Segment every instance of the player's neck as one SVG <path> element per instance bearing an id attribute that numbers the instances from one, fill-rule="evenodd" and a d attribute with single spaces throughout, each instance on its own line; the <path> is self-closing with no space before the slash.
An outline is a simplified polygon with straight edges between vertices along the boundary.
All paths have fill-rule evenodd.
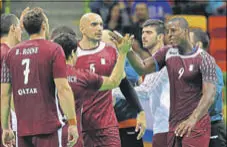
<path id="1" fill-rule="evenodd" d="M 85 38 L 83 38 L 79 43 L 79 44 L 82 49 L 87 50 L 93 49 L 97 47 L 98 47 L 99 43 L 98 41 L 92 41 Z"/>
<path id="2" fill-rule="evenodd" d="M 157 52 L 160 48 L 164 47 L 164 43 L 163 42 L 159 42 L 161 43 L 157 43 L 153 48 L 148 49 L 149 51 L 152 55 Z"/>
<path id="3" fill-rule="evenodd" d="M 185 55 L 192 53 L 192 49 L 193 47 L 191 43 L 187 41 L 183 42 L 182 44 L 178 46 L 180 53 L 180 54 Z"/>
<path id="4" fill-rule="evenodd" d="M 73 56 L 75 57 L 70 56 L 66 61 L 66 64 L 73 66 L 75 65 L 77 58 L 78 57 Z"/>
<path id="5" fill-rule="evenodd" d="M 70 60 L 66 60 L 66 64 L 73 66 L 74 65 L 74 61 L 73 61 L 69 59 Z"/>
<path id="6" fill-rule="evenodd" d="M 30 40 L 41 39 L 45 39 L 45 35 L 41 34 L 34 34 L 30 35 L 29 39 L 30 37 Z"/>

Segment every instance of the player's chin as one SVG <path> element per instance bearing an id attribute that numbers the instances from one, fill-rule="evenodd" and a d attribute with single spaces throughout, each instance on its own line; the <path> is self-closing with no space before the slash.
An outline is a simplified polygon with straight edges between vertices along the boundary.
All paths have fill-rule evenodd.
<path id="1" fill-rule="evenodd" d="M 97 41 L 101 41 L 103 39 L 100 37 L 96 37 L 95 40 Z"/>
<path id="2" fill-rule="evenodd" d="M 168 42 L 171 44 L 169 45 L 176 46 L 177 46 L 177 43 L 173 41 Z"/>
<path id="3" fill-rule="evenodd" d="M 147 44 L 143 43 L 143 48 L 147 48 L 149 46 Z"/>

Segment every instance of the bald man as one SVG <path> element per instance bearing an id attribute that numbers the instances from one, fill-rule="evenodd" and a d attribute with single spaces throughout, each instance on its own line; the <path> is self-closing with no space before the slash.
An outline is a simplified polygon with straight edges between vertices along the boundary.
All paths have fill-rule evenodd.
<path id="1" fill-rule="evenodd" d="M 119 147 L 121 146 L 118 128 L 118 124 L 112 104 L 112 100 L 111 89 L 106 91 L 99 92 L 95 92 L 92 96 L 84 102 L 83 106 L 82 119 L 83 135 L 84 143 L 85 147 L 98 146 Z M 116 48 L 101 41 L 103 28 L 103 23 L 102 18 L 98 15 L 94 13 L 88 13 L 83 15 L 80 21 L 80 30 L 82 34 L 82 40 L 78 44 L 77 52 L 76 53 L 78 58 L 75 67 L 89 70 L 100 75 L 109 76 L 115 65 L 117 58 L 117 53 Z M 138 138 L 139 139 L 143 136 L 145 128 L 145 114 L 137 98 L 135 98 L 135 91 L 131 92 L 128 91 L 132 91 L 130 86 L 126 85 L 129 83 L 126 79 L 123 79 L 120 85 L 124 90 L 123 92 L 126 96 L 139 113 L 137 120 L 137 132 L 140 127 L 140 132 Z"/>
<path id="2" fill-rule="evenodd" d="M 133 66 L 139 74 L 147 74 L 161 69 L 166 65 L 170 83 L 170 105 L 169 128 L 169 132 L 167 137 L 168 141 L 168 147 L 184 147 L 188 146 L 193 147 L 209 147 L 210 131 L 210 119 L 208 113 L 209 108 L 213 102 L 215 93 L 215 84 L 217 80 L 215 68 L 215 61 L 208 53 L 199 48 L 193 48 L 189 38 L 189 29 L 188 22 L 183 18 L 178 17 L 170 20 L 166 23 L 166 30 L 167 42 L 171 44 L 171 46 L 166 46 L 160 50 L 150 58 L 145 60 L 138 60 L 138 58 L 133 51 L 129 52 L 127 56 Z"/>

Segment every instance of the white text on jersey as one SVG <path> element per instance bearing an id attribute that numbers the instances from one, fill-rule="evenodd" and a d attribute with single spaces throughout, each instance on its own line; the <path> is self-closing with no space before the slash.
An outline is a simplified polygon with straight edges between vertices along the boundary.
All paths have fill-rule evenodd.
<path id="1" fill-rule="evenodd" d="M 18 95 L 23 96 L 21 95 L 33 94 L 37 94 L 37 88 L 25 88 L 23 89 L 19 89 L 18 91 Z"/>
<path id="2" fill-rule="evenodd" d="M 20 54 L 25 55 L 37 54 L 38 53 L 38 49 L 40 48 L 37 47 L 33 47 L 29 48 L 25 48 L 22 50 L 22 54 L 19 49 L 16 49 L 16 55 L 22 55 Z"/>

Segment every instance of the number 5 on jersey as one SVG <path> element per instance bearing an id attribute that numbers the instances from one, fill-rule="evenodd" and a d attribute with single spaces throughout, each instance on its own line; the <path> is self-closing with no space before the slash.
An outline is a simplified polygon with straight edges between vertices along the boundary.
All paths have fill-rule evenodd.
<path id="1" fill-rule="evenodd" d="M 23 73 L 24 73 L 24 83 L 25 85 L 28 84 L 28 76 L 30 72 L 29 66 L 30 64 L 30 59 L 28 58 L 22 60 L 22 65 L 25 65 L 25 69 Z"/>
<path id="2" fill-rule="evenodd" d="M 90 64 L 90 71 L 94 73 L 95 73 L 95 64 L 91 63 L 93 64 Z"/>

